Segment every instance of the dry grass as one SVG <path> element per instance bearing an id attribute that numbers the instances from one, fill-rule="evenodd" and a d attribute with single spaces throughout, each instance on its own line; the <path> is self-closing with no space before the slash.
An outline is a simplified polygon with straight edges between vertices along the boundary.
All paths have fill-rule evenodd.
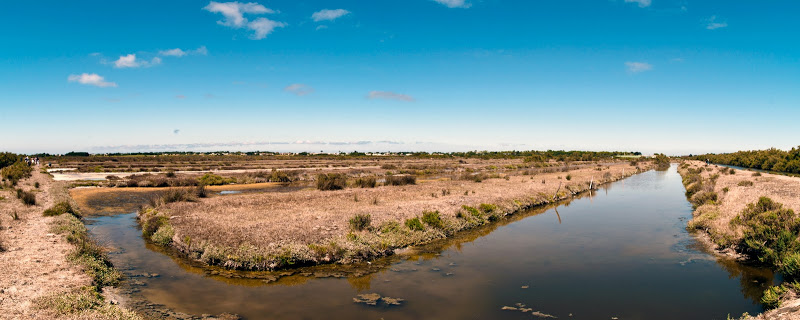
<path id="1" fill-rule="evenodd" d="M 763 173 L 759 176 L 753 176 L 752 171 L 736 170 L 734 174 L 730 174 L 730 170 L 723 171 L 724 167 L 714 165 L 706 166 L 704 162 L 696 161 L 688 161 L 689 168 L 704 169 L 701 174 L 704 179 L 709 179 L 713 176 L 719 174 L 714 189 L 719 198 L 713 211 L 717 213 L 715 219 L 707 219 L 701 223 L 707 227 L 709 233 L 729 237 L 733 239 L 739 239 L 743 236 L 740 227 L 729 223 L 750 203 L 755 203 L 763 196 L 769 197 L 774 201 L 780 203 L 796 212 L 800 212 L 800 178 Z M 712 211 L 711 207 L 700 210 Z M 685 169 L 681 168 L 681 173 L 685 174 Z M 702 215 L 696 215 L 696 220 Z M 727 192 L 722 191 L 727 188 Z"/>

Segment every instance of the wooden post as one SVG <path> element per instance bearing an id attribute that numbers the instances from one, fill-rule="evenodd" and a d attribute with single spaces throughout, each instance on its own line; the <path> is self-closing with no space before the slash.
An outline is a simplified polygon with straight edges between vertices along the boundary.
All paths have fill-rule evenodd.
<path id="1" fill-rule="evenodd" d="M 563 182 L 560 182 L 558 187 L 553 197 L 553 200 L 555 200 L 558 194 L 558 190 L 559 192 L 561 187 L 562 183 Z"/>
<path id="2" fill-rule="evenodd" d="M 591 178 L 589 189 L 591 192 L 593 185 L 593 175 Z"/>

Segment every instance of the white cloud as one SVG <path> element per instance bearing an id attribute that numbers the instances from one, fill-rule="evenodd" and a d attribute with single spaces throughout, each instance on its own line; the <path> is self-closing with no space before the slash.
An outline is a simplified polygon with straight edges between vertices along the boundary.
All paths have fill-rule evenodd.
<path id="1" fill-rule="evenodd" d="M 728 26 L 727 22 L 718 22 L 717 20 L 717 16 L 711 16 L 707 21 L 706 29 L 711 30 L 713 30 L 727 27 Z"/>
<path id="2" fill-rule="evenodd" d="M 471 7 L 471 4 L 467 3 L 466 4 L 466 0 L 432 0 L 434 1 L 450 8 L 467 8 Z"/>
<path id="3" fill-rule="evenodd" d="M 194 50 L 184 50 L 177 48 L 166 50 L 159 51 L 159 55 L 164 56 L 182 57 L 188 55 L 208 55 L 208 50 L 204 45 Z"/>
<path id="4" fill-rule="evenodd" d="M 653 69 L 653 67 L 651 64 L 643 62 L 625 62 L 628 72 L 633 73 L 639 73 L 649 71 Z"/>
<path id="5" fill-rule="evenodd" d="M 370 99 L 385 99 L 402 101 L 411 102 L 415 101 L 415 99 L 408 95 L 385 91 L 372 91 L 366 96 Z"/>
<path id="6" fill-rule="evenodd" d="M 313 88 L 307 85 L 303 84 L 292 84 L 284 88 L 284 91 L 293 93 L 294 94 L 298 96 L 302 96 L 310 94 L 314 92 Z"/>
<path id="7" fill-rule="evenodd" d="M 174 49 L 164 50 L 159 52 L 160 55 L 165 56 L 170 56 L 181 57 L 187 55 L 187 53 L 181 49 L 180 48 L 176 48 Z"/>
<path id="8" fill-rule="evenodd" d="M 643 8 L 648 7 L 652 4 L 652 0 L 624 0 L 626 4 L 627 3 L 637 3 L 640 8 Z"/>
<path id="9" fill-rule="evenodd" d="M 326 21 L 331 21 L 351 13 L 347 10 L 343 9 L 337 9 L 333 10 L 327 9 L 322 10 L 312 14 L 312 18 L 315 22 Z"/>
<path id="10" fill-rule="evenodd" d="M 127 55 L 121 56 L 118 60 L 114 61 L 114 66 L 117 68 L 129 68 L 148 67 L 160 64 L 162 62 L 161 58 L 157 57 L 154 58 L 150 61 L 144 61 L 140 59 L 137 59 L 136 54 L 129 54 Z"/>
<path id="11" fill-rule="evenodd" d="M 271 20 L 264 18 L 260 18 L 250 21 L 243 14 L 271 14 L 277 12 L 254 2 L 249 3 L 231 2 L 222 3 L 211 1 L 207 6 L 202 9 L 215 13 L 219 13 L 223 15 L 225 19 L 218 21 L 219 24 L 235 28 L 246 28 L 251 30 L 255 33 L 249 38 L 256 40 L 263 39 L 277 28 L 287 26 L 286 23 Z M 201 47 L 202 51 L 207 53 L 205 47 Z"/>
<path id="12" fill-rule="evenodd" d="M 245 13 L 254 14 L 274 13 L 275 11 L 264 6 L 254 2 L 246 3 L 241 3 L 237 1 L 233 2 L 228 2 L 222 3 L 211 1 L 207 6 L 202 9 L 214 13 L 219 13 L 223 15 L 225 19 L 217 22 L 220 24 L 227 26 L 238 27 L 242 27 L 249 21 L 243 16 Z"/>
<path id="13" fill-rule="evenodd" d="M 254 31 L 254 34 L 250 37 L 255 40 L 259 40 L 265 38 L 269 34 L 273 32 L 277 28 L 284 27 L 288 24 L 281 22 L 274 21 L 266 18 L 259 18 L 249 23 L 248 24 L 248 28 Z"/>
<path id="14" fill-rule="evenodd" d="M 117 83 L 105 81 L 104 77 L 97 74 L 90 74 L 84 73 L 79 75 L 74 74 L 68 76 L 68 82 L 77 82 L 81 84 L 87 85 L 91 85 L 99 87 L 117 87 Z"/>
<path id="15" fill-rule="evenodd" d="M 318 30 L 326 29 L 329 27 L 326 25 L 320 25 L 318 26 L 317 26 L 315 30 L 320 31 Z"/>

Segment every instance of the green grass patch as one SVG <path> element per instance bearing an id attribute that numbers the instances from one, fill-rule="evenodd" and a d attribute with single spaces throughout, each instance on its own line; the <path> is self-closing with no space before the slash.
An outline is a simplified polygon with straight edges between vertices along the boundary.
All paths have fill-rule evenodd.
<path id="1" fill-rule="evenodd" d="M 422 231 L 424 230 L 424 226 L 420 220 L 419 218 L 411 218 L 413 219 L 409 219 L 405 220 L 405 226 L 409 229 L 413 231 Z"/>
<path id="2" fill-rule="evenodd" d="M 358 214 L 349 220 L 350 229 L 354 231 L 359 231 L 368 230 L 371 225 L 371 215 L 367 214 Z"/>
<path id="3" fill-rule="evenodd" d="M 58 216 L 67 213 L 72 215 L 76 217 L 82 217 L 79 211 L 73 208 L 71 204 L 67 201 L 62 201 L 45 210 L 43 213 L 44 216 Z"/>
<path id="4" fill-rule="evenodd" d="M 422 221 L 424 223 L 431 227 L 439 229 L 444 229 L 444 221 L 441 219 L 439 211 L 425 211 L 423 212 Z"/>

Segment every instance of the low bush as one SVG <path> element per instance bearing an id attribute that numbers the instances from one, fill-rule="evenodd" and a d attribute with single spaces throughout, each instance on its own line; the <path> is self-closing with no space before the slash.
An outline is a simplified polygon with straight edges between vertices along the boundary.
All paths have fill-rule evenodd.
<path id="1" fill-rule="evenodd" d="M 425 211 L 423 212 L 422 221 L 424 223 L 431 227 L 439 229 L 443 229 L 444 227 L 444 223 L 440 216 L 440 215 L 439 211 Z"/>
<path id="2" fill-rule="evenodd" d="M 13 164 L 0 169 L 0 176 L 9 181 L 14 187 L 21 179 L 26 178 L 31 176 L 32 168 L 23 162 L 20 161 Z"/>
<path id="3" fill-rule="evenodd" d="M 758 258 L 762 262 L 777 266 L 782 262 L 787 254 L 798 250 L 798 234 L 800 234 L 800 220 L 791 209 L 783 208 L 782 204 L 773 201 L 767 197 L 761 197 L 758 202 L 749 204 L 731 223 L 743 226 L 743 237 L 740 245 L 747 254 Z"/>
<path id="4" fill-rule="evenodd" d="M 73 208 L 71 204 L 67 201 L 63 201 L 54 205 L 43 212 L 43 216 L 58 216 L 67 213 L 72 215 L 76 217 L 80 217 L 82 215 L 78 211 Z"/>
<path id="5" fill-rule="evenodd" d="M 29 191 L 25 191 L 21 189 L 17 189 L 16 191 L 16 195 L 18 199 L 22 200 L 22 202 L 26 205 L 31 206 L 36 205 L 36 197 L 34 193 Z"/>
<path id="6" fill-rule="evenodd" d="M 715 203 L 718 199 L 718 193 L 711 191 L 700 191 L 692 196 L 689 201 L 696 207 L 706 204 L 711 203 Z"/>
<path id="7" fill-rule="evenodd" d="M 572 176 L 568 174 L 566 177 L 566 180 L 570 181 L 572 178 Z"/>
<path id="8" fill-rule="evenodd" d="M 377 185 L 377 181 L 376 177 L 372 176 L 368 177 L 363 177 L 357 178 L 354 182 L 354 187 L 365 188 L 375 188 Z"/>
<path id="9" fill-rule="evenodd" d="M 783 259 L 781 263 L 780 270 L 784 277 L 792 279 L 796 279 L 800 277 L 800 253 L 796 252 L 791 252 L 786 255 Z"/>
<path id="10" fill-rule="evenodd" d="M 331 173 L 327 174 L 318 174 L 316 184 L 317 189 L 325 191 L 330 190 L 340 190 L 345 189 L 346 185 L 346 177 L 344 174 L 336 173 Z"/>
<path id="11" fill-rule="evenodd" d="M 269 177 L 269 182 L 274 182 L 287 183 L 292 181 L 291 177 L 285 172 L 272 169 L 271 173 Z"/>
<path id="12" fill-rule="evenodd" d="M 358 214 L 349 220 L 350 229 L 354 231 L 358 231 L 369 230 L 371 223 L 371 215 L 367 214 Z"/>
<path id="13" fill-rule="evenodd" d="M 237 181 L 233 178 L 226 178 L 218 175 L 207 173 L 198 179 L 198 183 L 204 185 L 222 185 L 234 183 Z"/>
<path id="14" fill-rule="evenodd" d="M 201 198 L 207 198 L 208 196 L 208 190 L 206 186 L 204 185 L 199 185 L 195 187 L 194 192 L 196 197 Z"/>
<path id="15" fill-rule="evenodd" d="M 411 175 L 389 175 L 391 176 L 386 176 L 386 185 L 396 186 L 411 185 L 415 185 L 416 183 L 416 177 Z"/>
<path id="16" fill-rule="evenodd" d="M 750 176 L 757 177 L 761 176 L 763 175 L 759 172 L 755 172 Z"/>
<path id="17" fill-rule="evenodd" d="M 190 188 L 171 188 L 161 193 L 158 199 L 159 201 L 158 205 L 167 204 L 177 202 L 189 202 L 196 201 L 197 191 Z"/>
<path id="18" fill-rule="evenodd" d="M 742 180 L 744 181 L 741 181 L 736 185 L 741 186 L 747 187 L 752 186 L 755 184 L 751 181 L 747 180 Z"/>
<path id="19" fill-rule="evenodd" d="M 419 219 L 420 218 L 411 218 L 413 219 L 409 219 L 405 220 L 405 223 L 406 227 L 413 231 L 423 231 L 424 227 L 422 223 Z"/>
<path id="20" fill-rule="evenodd" d="M 787 292 L 787 288 L 782 285 L 778 286 L 773 286 L 764 291 L 764 293 L 761 299 L 761 303 L 768 309 L 776 308 L 780 306 L 781 299 L 783 295 Z"/>

